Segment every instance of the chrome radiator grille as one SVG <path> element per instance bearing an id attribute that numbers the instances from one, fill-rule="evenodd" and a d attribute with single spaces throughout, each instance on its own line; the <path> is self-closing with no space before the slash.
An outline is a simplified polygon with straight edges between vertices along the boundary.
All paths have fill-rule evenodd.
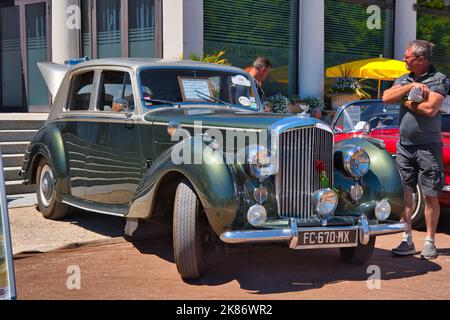
<path id="1" fill-rule="evenodd" d="M 317 161 L 323 161 L 325 165 L 327 175 L 331 186 L 333 185 L 333 134 L 325 130 L 314 127 L 309 127 L 282 132 L 279 138 L 279 169 L 275 179 L 279 215 L 283 217 L 304 218 L 308 218 L 315 214 L 313 208 L 311 198 L 312 194 L 317 190 L 321 188 L 320 179 L 320 175 L 316 168 Z"/>

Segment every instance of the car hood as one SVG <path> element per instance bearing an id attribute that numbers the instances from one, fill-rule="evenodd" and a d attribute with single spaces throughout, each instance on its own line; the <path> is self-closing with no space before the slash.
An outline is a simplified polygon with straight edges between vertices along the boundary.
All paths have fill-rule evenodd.
<path id="1" fill-rule="evenodd" d="M 156 124 L 167 124 L 172 121 L 178 122 L 182 125 L 192 126 L 193 125 L 200 125 L 206 127 L 210 127 L 228 130 L 238 129 L 251 130 L 267 130 L 280 122 L 292 122 L 290 127 L 300 127 L 314 125 L 322 121 L 312 118 L 295 115 L 291 115 L 249 111 L 219 107 L 210 108 L 205 106 L 199 107 L 192 106 L 180 108 L 177 107 L 163 108 L 151 111 L 144 115 L 144 119 L 148 122 Z"/>

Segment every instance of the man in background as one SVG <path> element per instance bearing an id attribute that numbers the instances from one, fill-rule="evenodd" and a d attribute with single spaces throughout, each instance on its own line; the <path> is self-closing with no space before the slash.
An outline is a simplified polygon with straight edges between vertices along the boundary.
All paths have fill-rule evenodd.
<path id="1" fill-rule="evenodd" d="M 262 88 L 262 83 L 264 80 L 269 74 L 272 68 L 272 64 L 271 63 L 267 58 L 263 57 L 258 57 L 253 63 L 252 65 L 244 69 L 253 77 L 254 81 L 255 80 L 258 90 L 258 94 L 260 97 L 262 102 L 263 102 L 265 98 L 265 94 Z"/>

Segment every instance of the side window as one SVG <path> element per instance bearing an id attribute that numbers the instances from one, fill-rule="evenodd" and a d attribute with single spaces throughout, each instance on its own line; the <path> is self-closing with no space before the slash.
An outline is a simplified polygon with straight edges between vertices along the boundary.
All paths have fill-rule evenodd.
<path id="1" fill-rule="evenodd" d="M 90 101 L 93 89 L 94 70 L 86 73 L 80 74 L 73 77 L 71 84 L 68 102 L 67 105 L 67 110 L 72 111 L 81 111 L 89 109 Z"/>
<path id="2" fill-rule="evenodd" d="M 102 72 L 100 89 L 97 109 L 100 111 L 107 111 L 124 112 L 127 110 L 121 109 L 117 109 L 115 103 L 113 106 L 113 102 L 118 99 L 127 101 L 129 108 L 129 110 L 133 111 L 135 107 L 134 104 L 134 99 L 131 81 L 130 76 L 128 72 L 109 71 Z"/>

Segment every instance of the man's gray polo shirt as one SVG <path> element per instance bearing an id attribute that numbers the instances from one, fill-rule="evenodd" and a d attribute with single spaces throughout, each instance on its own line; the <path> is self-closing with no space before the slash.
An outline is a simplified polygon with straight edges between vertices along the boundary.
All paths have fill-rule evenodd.
<path id="1" fill-rule="evenodd" d="M 402 105 L 400 109 L 399 117 L 400 123 L 400 143 L 403 145 L 422 145 L 432 143 L 436 143 L 441 141 L 441 114 L 439 111 L 434 117 L 428 117 L 416 114 L 404 106 Z M 420 76 L 416 82 L 425 84 L 429 87 L 431 91 L 441 94 L 446 98 L 449 88 L 446 81 L 447 76 L 439 72 L 438 73 L 432 65 L 428 72 Z M 414 73 L 410 73 L 402 76 L 395 80 L 394 85 L 406 85 L 413 82 Z"/>

